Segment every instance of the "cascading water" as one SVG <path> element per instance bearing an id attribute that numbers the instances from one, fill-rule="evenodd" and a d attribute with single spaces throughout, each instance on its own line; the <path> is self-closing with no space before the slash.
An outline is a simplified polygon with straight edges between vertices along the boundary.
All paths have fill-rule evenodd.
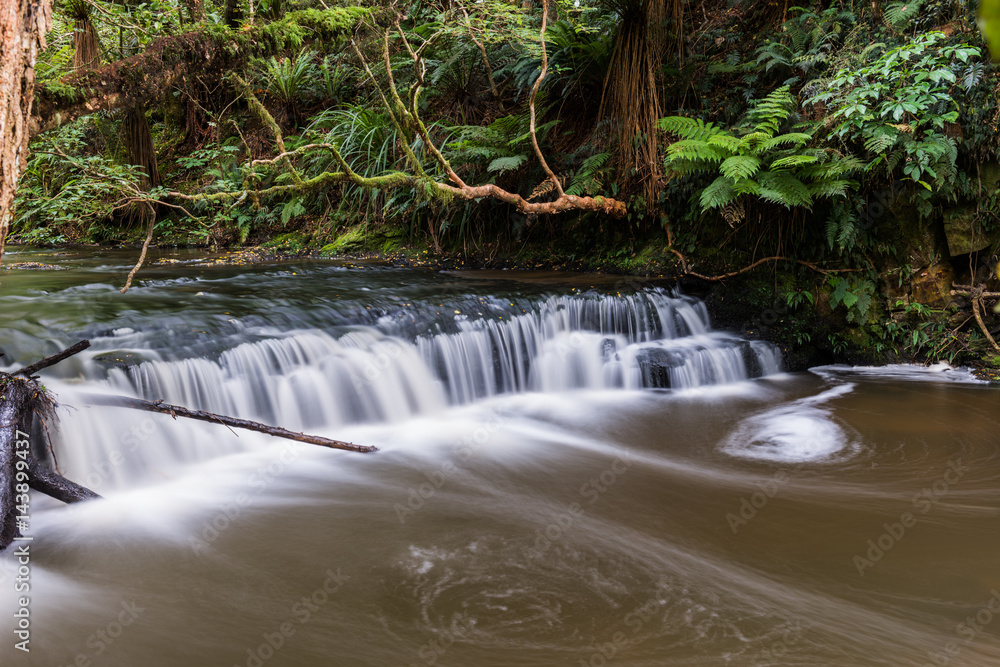
<path id="1" fill-rule="evenodd" d="M 776 348 L 711 330 L 703 303 L 656 289 L 619 293 L 612 277 L 470 272 L 458 274 L 304 261 L 245 267 L 154 264 L 124 297 L 114 287 L 131 267 L 131 253 L 29 254 L 69 270 L 2 274 L 0 345 L 8 370 L 88 337 L 94 347 L 43 372 L 43 382 L 60 400 L 61 432 L 53 448 L 63 474 L 104 494 L 104 500 L 67 506 L 31 493 L 31 654 L 14 649 L 9 626 L 21 604 L 12 587 L 23 567 L 10 551 L 0 554 L 0 615 L 8 619 L 0 663 L 20 667 L 99 664 L 108 667 L 302 667 L 315 664 L 497 667 L 791 665 L 826 667 L 1000 664 L 995 628 L 998 474 L 996 391 L 952 370 L 822 368 L 812 373 L 780 373 Z M 124 393 L 188 405 L 381 448 L 375 455 L 347 453 L 158 414 L 88 404 L 85 393 Z M 969 639 L 967 617 L 984 629 Z"/>
<path id="2" fill-rule="evenodd" d="M 623 296 L 592 294 L 552 296 L 539 301 L 476 298 L 474 316 L 465 297 L 438 306 L 429 320 L 427 312 L 405 317 L 363 315 L 358 323 L 344 322 L 337 331 L 293 330 L 227 349 L 214 357 L 171 358 L 169 349 L 155 352 L 159 359 L 110 369 L 102 383 L 108 391 L 276 424 L 296 430 L 328 431 L 347 424 L 399 421 L 502 394 L 587 389 L 694 388 L 749 379 L 780 372 L 780 352 L 772 345 L 711 331 L 704 303 L 692 298 L 651 290 Z M 66 428 L 100 433 L 87 447 L 98 448 L 67 459 L 81 464 L 114 456 L 106 443 L 116 440 L 105 417 L 84 413 L 68 413 Z M 153 468 L 162 473 L 174 456 L 178 463 L 205 458 L 183 444 L 191 438 L 189 425 L 173 436 L 170 451 L 133 455 L 131 460 L 161 459 Z M 108 344 L 123 336 L 139 350 L 155 343 L 156 332 L 145 335 L 130 328 L 114 330 Z M 112 481 L 133 483 L 146 477 L 134 464 L 117 471 Z M 96 379 L 106 370 L 94 360 L 84 363 L 83 373 Z"/>
<path id="3" fill-rule="evenodd" d="M 144 398 L 165 400 L 220 413 L 243 415 L 272 422 L 279 420 L 296 427 L 396 420 L 440 408 L 444 404 L 460 405 L 499 394 L 532 391 L 658 387 L 681 389 L 739 381 L 780 372 L 780 355 L 774 345 L 711 332 L 703 302 L 649 290 L 625 297 L 593 295 L 551 297 L 534 305 L 532 310 L 515 314 L 515 303 L 492 299 L 479 305 L 490 314 L 473 319 L 461 314 L 433 325 L 442 332 L 404 338 L 391 317 L 373 324 L 359 324 L 339 335 L 316 330 L 295 332 L 230 348 L 213 361 L 202 358 L 152 361 L 109 372 L 108 385 L 117 391 L 133 391 Z"/>

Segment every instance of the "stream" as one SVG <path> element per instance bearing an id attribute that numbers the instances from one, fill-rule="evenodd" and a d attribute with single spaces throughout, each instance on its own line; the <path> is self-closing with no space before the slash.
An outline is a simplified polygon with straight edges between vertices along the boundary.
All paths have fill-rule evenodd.
<path id="1" fill-rule="evenodd" d="M 693 297 L 613 276 L 496 271 L 443 272 L 328 260 L 290 260 L 243 266 L 207 263 L 203 251 L 156 250 L 127 295 L 117 292 L 136 257 L 133 251 L 11 249 L 4 262 L 41 262 L 58 268 L 0 271 L 0 369 L 11 371 L 86 338 L 93 347 L 40 374 L 61 405 L 52 450 L 62 474 L 99 492 L 105 499 L 69 506 L 31 494 L 29 575 L 24 577 L 13 547 L 0 555 L 0 658 L 5 666 L 237 667 L 400 666 L 549 667 L 771 665 L 815 666 L 1000 665 L 1000 391 L 959 368 L 895 366 L 879 368 L 823 367 L 800 373 L 784 372 L 778 347 L 713 329 L 704 303 Z M 374 455 L 338 451 L 163 415 L 86 404 L 93 393 L 120 394 L 173 403 L 380 448 Z M 16 648 L 17 612 L 30 608 L 30 653 Z"/>

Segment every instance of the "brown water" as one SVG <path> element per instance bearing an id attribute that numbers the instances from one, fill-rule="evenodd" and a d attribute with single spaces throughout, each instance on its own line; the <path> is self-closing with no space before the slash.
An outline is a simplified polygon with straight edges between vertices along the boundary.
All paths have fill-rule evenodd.
<path id="1" fill-rule="evenodd" d="M 322 321 L 356 312 L 393 301 L 473 308 L 459 277 L 309 264 L 201 271 L 196 284 L 182 268 L 161 269 L 122 301 L 108 292 L 125 259 L 87 255 L 68 271 L 35 274 L 33 287 L 3 279 L 0 314 L 7 316 L 2 343 L 10 358 L 26 358 L 84 334 L 99 350 L 45 381 L 68 403 L 58 452 L 64 473 L 99 489 L 107 500 L 70 507 L 33 495 L 30 558 L 31 653 L 16 650 L 10 630 L 0 647 L 3 665 L 232 666 L 392 665 L 517 666 L 582 665 L 1000 665 L 1000 393 L 953 371 L 828 369 L 670 391 L 600 387 L 500 393 L 457 402 L 432 400 L 441 382 L 419 375 L 407 352 L 393 352 L 373 384 L 351 390 L 383 403 L 386 418 L 359 418 L 309 383 L 313 367 L 284 367 L 280 341 L 312 349 L 316 327 L 333 337 L 368 334 L 380 325 Z M 148 357 L 142 386 L 197 402 L 242 401 L 274 391 L 276 405 L 302 405 L 301 414 L 282 413 L 284 424 L 383 448 L 369 457 L 302 446 L 211 426 L 82 405 L 75 391 L 128 388 L 127 374 L 100 366 L 93 357 L 107 350 L 139 352 Z M 14 590 L 17 563 L 9 551 L 0 560 L 0 610 L 8 620 L 19 607 Z M 476 289 L 521 306 L 536 296 L 491 276 L 477 278 Z M 356 348 L 337 347 L 330 356 L 347 364 Z M 417 396 L 393 395 L 393 387 L 415 387 Z M 230 371 L 221 381 L 209 365 L 217 363 Z"/>

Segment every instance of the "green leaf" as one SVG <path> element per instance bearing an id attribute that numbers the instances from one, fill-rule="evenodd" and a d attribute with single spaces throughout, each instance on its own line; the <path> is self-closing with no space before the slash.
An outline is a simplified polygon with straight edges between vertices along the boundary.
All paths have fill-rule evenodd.
<path id="1" fill-rule="evenodd" d="M 523 154 L 512 156 L 500 157 L 491 161 L 486 170 L 490 172 L 502 173 L 515 170 L 521 167 L 527 160 L 527 156 Z"/>
<path id="2" fill-rule="evenodd" d="M 720 170 L 723 175 L 734 180 L 751 177 L 760 169 L 761 163 L 759 158 L 752 156 L 733 156 L 726 159 L 720 166 Z"/>

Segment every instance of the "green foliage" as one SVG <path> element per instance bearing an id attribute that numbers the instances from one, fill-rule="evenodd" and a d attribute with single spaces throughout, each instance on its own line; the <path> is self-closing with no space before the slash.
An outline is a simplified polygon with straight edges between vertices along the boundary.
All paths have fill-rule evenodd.
<path id="1" fill-rule="evenodd" d="M 792 112 L 793 100 L 786 85 L 772 93 L 758 103 L 748 116 L 750 126 L 741 134 L 716 127 L 699 119 L 670 117 L 660 120 L 660 128 L 682 138 L 667 147 L 666 167 L 680 174 L 705 173 L 718 174 L 715 180 L 701 191 L 700 204 L 703 211 L 726 207 L 747 196 L 789 208 L 796 207 L 811 209 L 816 200 L 843 196 L 857 184 L 848 177 L 861 166 L 856 159 L 838 155 L 829 149 L 809 147 L 815 128 L 801 125 L 792 129 L 805 130 L 778 134 Z"/>
<path id="2" fill-rule="evenodd" d="M 957 147 L 954 139 L 945 134 L 946 125 L 958 121 L 960 108 L 953 89 L 970 61 L 980 56 L 980 50 L 967 44 L 947 45 L 943 33 L 932 32 L 917 37 L 905 45 L 889 50 L 870 65 L 856 69 L 841 69 L 828 83 L 825 90 L 813 96 L 806 104 L 826 103 L 837 123 L 830 135 L 862 145 L 870 158 L 865 170 L 881 168 L 890 176 L 901 166 L 905 177 L 929 191 L 948 189 L 956 173 Z"/>
<path id="3" fill-rule="evenodd" d="M 845 35 L 856 20 L 855 15 L 850 11 L 834 7 L 818 12 L 802 7 L 790 7 L 790 11 L 799 12 L 797 16 L 783 23 L 782 41 L 767 40 L 756 50 L 756 64 L 763 65 L 766 72 L 776 68 L 789 75 L 795 72 L 805 75 L 816 69 L 824 66 L 831 60 L 835 48 L 842 42 Z"/>
<path id="4" fill-rule="evenodd" d="M 41 136 L 32 144 L 32 151 L 20 181 L 14 205 L 13 231 L 30 241 L 61 237 L 65 234 L 45 232 L 46 228 L 76 229 L 78 233 L 85 233 L 89 225 L 109 219 L 140 192 L 140 184 L 144 175 L 140 167 L 120 164 L 106 156 L 87 153 L 88 133 L 93 131 L 90 119 L 83 119 Z"/>
<path id="5" fill-rule="evenodd" d="M 272 51 L 293 50 L 297 51 L 302 49 L 306 39 L 334 41 L 346 38 L 360 21 L 372 14 L 372 8 L 357 6 L 347 6 L 322 9 L 307 9 L 290 12 L 277 21 L 266 23 L 254 29 L 254 37 L 263 42 Z"/>
<path id="6" fill-rule="evenodd" d="M 855 278 L 830 277 L 827 282 L 831 289 L 830 298 L 830 304 L 832 308 L 836 308 L 842 304 L 847 311 L 846 318 L 849 323 L 864 324 L 868 319 L 873 296 L 875 292 L 875 286 L 870 280 Z"/>
<path id="7" fill-rule="evenodd" d="M 574 175 L 570 185 L 564 190 L 567 194 L 576 196 L 597 194 L 602 191 L 606 176 L 601 172 L 610 157 L 610 153 L 602 152 L 586 158 Z"/>
<path id="8" fill-rule="evenodd" d="M 990 51 L 994 59 L 1000 58 L 1000 0 L 981 0 L 979 10 L 979 23 L 985 37 L 989 45 Z"/>

